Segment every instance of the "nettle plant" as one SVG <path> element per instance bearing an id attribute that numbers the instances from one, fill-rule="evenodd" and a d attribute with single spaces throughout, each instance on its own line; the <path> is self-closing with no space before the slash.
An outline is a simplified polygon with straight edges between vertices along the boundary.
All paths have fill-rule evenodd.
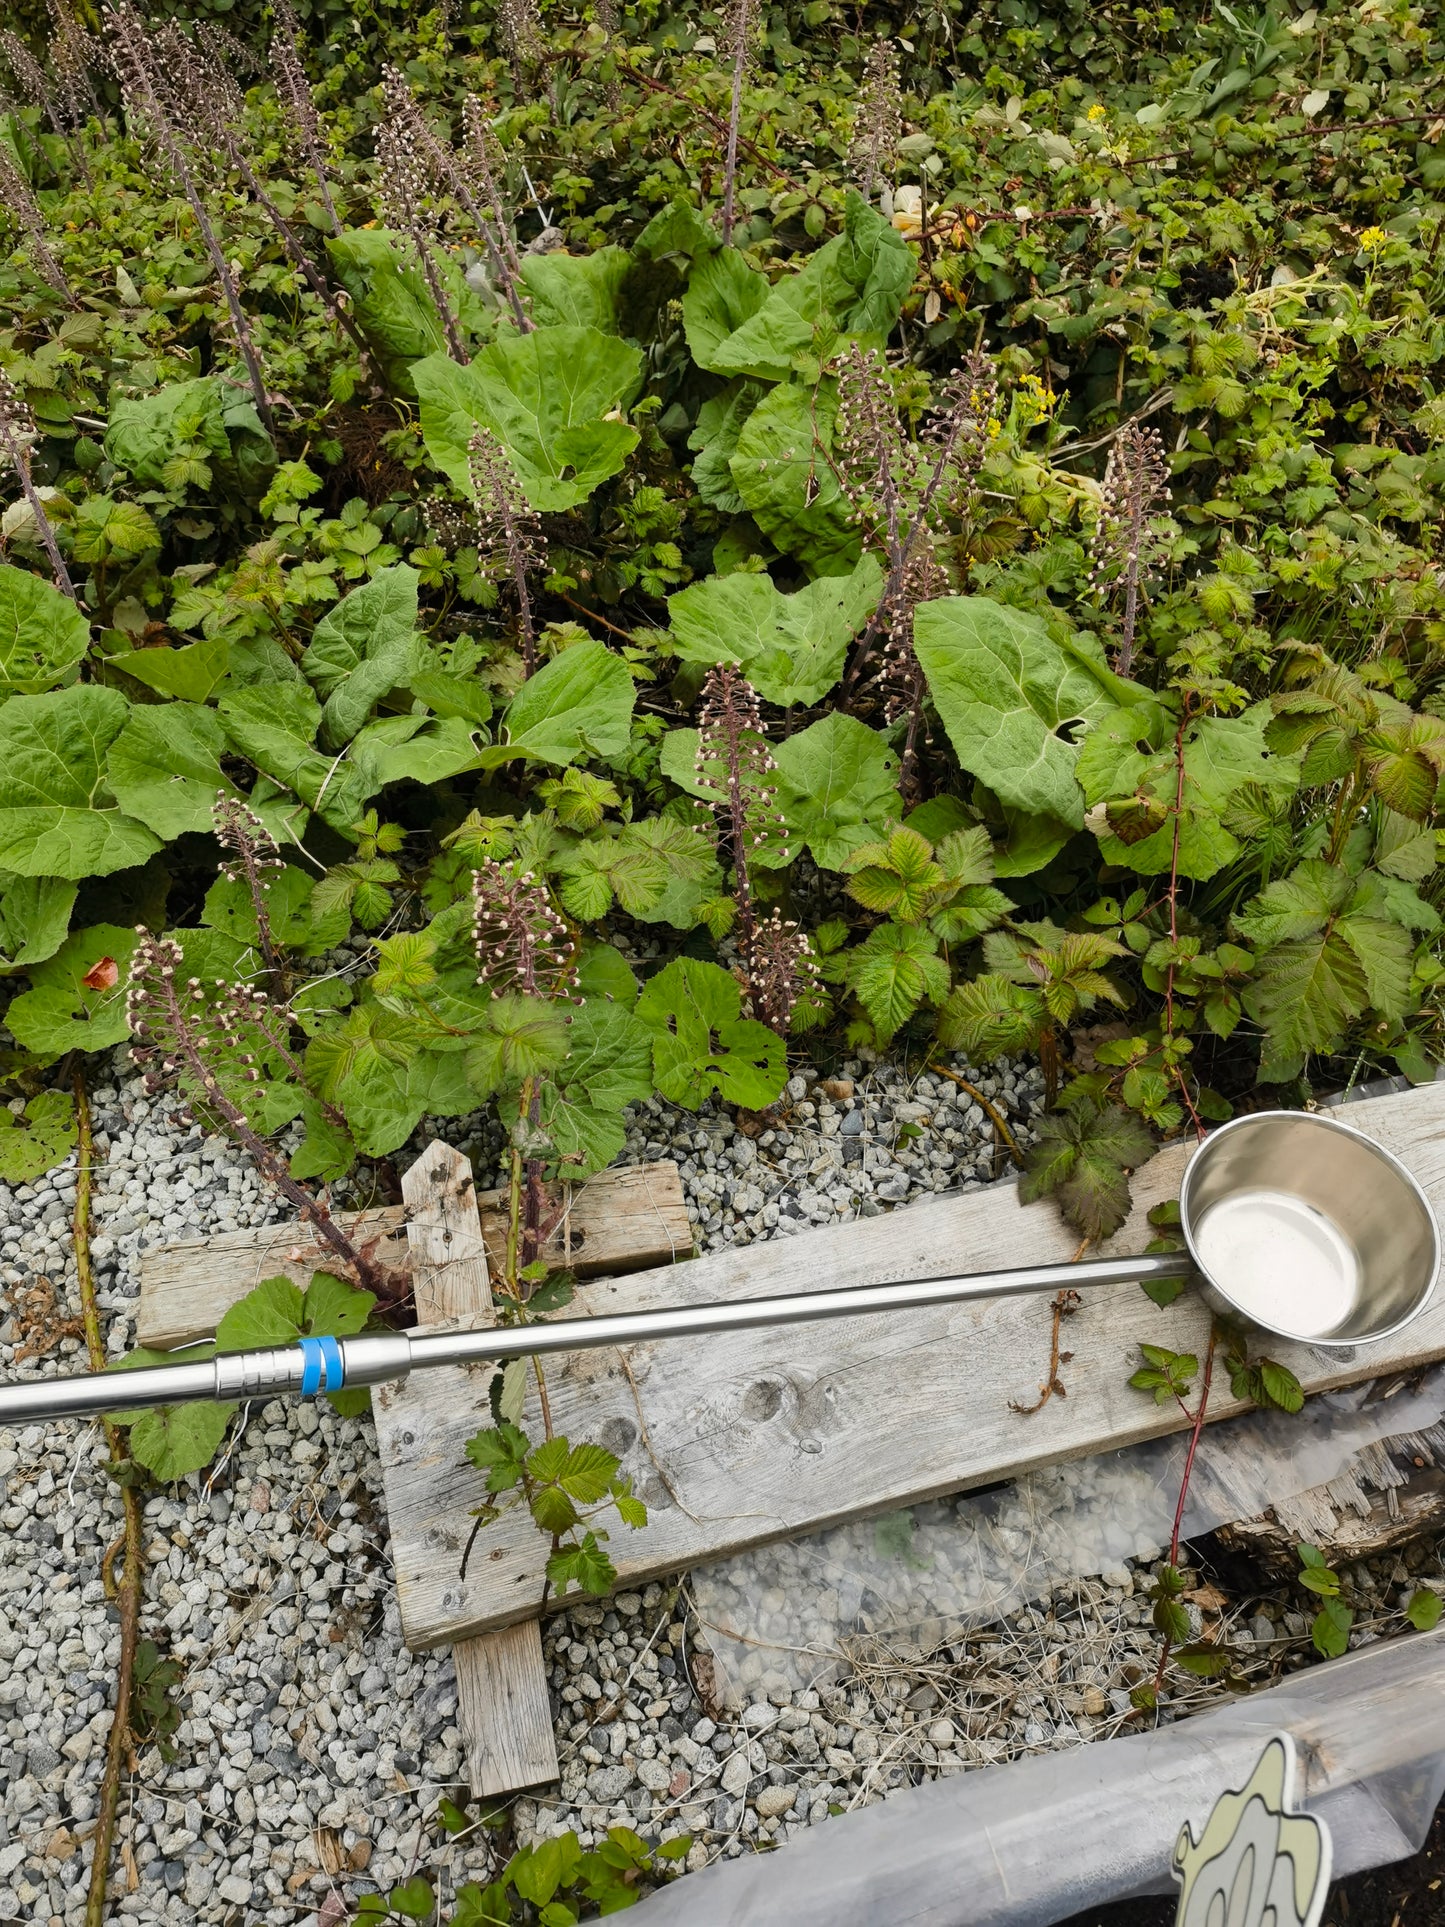
<path id="1" fill-rule="evenodd" d="M 1445 762 L 1436 159 L 1416 137 L 1416 82 L 1441 52 L 1430 22 L 1328 0 L 1241 41 L 1227 25 L 1166 23 L 1128 60 L 1082 7 L 1032 28 L 1050 75 L 983 23 L 889 47 L 814 9 L 735 7 L 726 37 L 532 11 L 305 44 L 288 13 L 254 72 L 223 35 L 108 16 L 112 81 L 86 83 L 89 42 L 5 54 L 26 104 L 0 113 L 13 256 L 0 269 L 0 451 L 11 482 L 0 530 L 0 957 L 12 987 L 0 1172 L 33 1176 L 74 1141 L 64 1064 L 131 1038 L 205 1124 L 230 1133 L 313 1229 L 337 1283 L 271 1302 L 275 1328 L 402 1314 L 407 1286 L 336 1225 L 327 1187 L 378 1182 L 424 1124 L 494 1106 L 509 1130 L 506 1316 L 537 1316 L 566 1295 L 546 1257 L 561 1184 L 584 1182 L 622 1150 L 624 1107 L 649 1096 L 763 1112 L 782 1101 L 791 1054 L 1037 1055 L 1056 1103 L 1026 1173 L 1092 1239 L 1129 1209 L 1128 1173 L 1160 1138 L 1201 1129 L 1257 1090 L 1287 1104 L 1385 1067 L 1428 1079 L 1445 1042 L 1437 833 Z M 603 1572 L 598 1507 L 637 1517 L 618 1470 L 579 1445 L 522 1431 L 526 1373 L 511 1367 L 479 1445 L 493 1511 L 524 1502 L 555 1542 L 558 1585 Z M 196 1455 L 135 1425 L 136 1454 L 169 1473 Z"/>

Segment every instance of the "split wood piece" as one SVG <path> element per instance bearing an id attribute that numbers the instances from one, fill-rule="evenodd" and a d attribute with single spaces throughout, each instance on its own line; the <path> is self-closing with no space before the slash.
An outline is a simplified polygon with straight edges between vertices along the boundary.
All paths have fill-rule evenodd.
<path id="1" fill-rule="evenodd" d="M 533 1618 L 504 1629 L 454 1642 L 453 1656 L 458 1692 L 458 1724 L 467 1751 L 469 1780 L 476 1797 L 496 1795 L 560 1778 L 539 1620 Z M 494 1323 L 487 1259 L 470 1163 L 457 1149 L 435 1140 L 402 1177 L 402 1190 L 409 1217 L 407 1233 L 419 1327 L 443 1328 Z M 436 1390 L 435 1380 L 461 1374 L 431 1372 L 414 1384 L 377 1388 L 372 1398 L 379 1437 L 404 1437 Z M 480 1377 L 467 1388 L 481 1388 L 485 1412 L 485 1379 Z"/>
<path id="2" fill-rule="evenodd" d="M 304 1288 L 313 1271 L 335 1257 L 313 1239 L 310 1230 L 293 1220 L 154 1248 L 142 1254 L 136 1342 L 155 1349 L 170 1349 L 211 1335 L 224 1313 L 264 1278 L 284 1274 Z M 543 1254 L 549 1263 L 587 1277 L 667 1264 L 692 1254 L 692 1233 L 676 1163 L 661 1162 L 606 1170 L 576 1189 Z M 336 1215 L 358 1245 L 377 1237 L 377 1262 L 399 1265 L 406 1255 L 405 1205 Z M 495 1266 L 502 1264 L 507 1236 L 506 1193 L 494 1190 L 478 1196 L 487 1255 Z"/>
<path id="3" fill-rule="evenodd" d="M 1181 1430 L 1183 1415 L 1128 1388 L 1141 1340 L 1203 1355 L 1209 1313 L 1192 1290 L 1163 1310 L 1130 1285 L 1089 1288 L 1071 1324 L 1066 1396 L 1023 1418 L 1008 1403 L 1032 1401 L 1048 1356 L 1050 1299 L 1043 1295 L 637 1345 L 626 1354 L 582 1351 L 548 1367 L 550 1408 L 557 1433 L 599 1441 L 619 1454 L 650 1514 L 644 1530 L 614 1529 L 609 1545 L 624 1588 L 756 1544 L 1019 1474 L 1036 1466 Z M 1014 1184 L 998 1183 L 889 1214 L 584 1287 L 568 1314 L 633 1311 L 1068 1260 L 1078 1246 L 1051 1200 L 1021 1207 Z M 547 1541 L 516 1513 L 482 1531 L 463 1582 L 457 1572 L 468 1512 L 483 1500 L 483 1477 L 462 1459 L 482 1392 L 455 1377 L 427 1397 L 414 1427 L 390 1430 L 381 1450 L 402 1626 L 409 1645 L 420 1648 L 530 1616 L 541 1609 Z M 1445 1083 L 1350 1105 L 1349 1121 L 1402 1158 L 1445 1218 Z M 1349 1352 L 1278 1342 L 1268 1347 L 1313 1392 L 1445 1356 L 1445 1297 L 1394 1338 Z M 1154 1234 L 1145 1217 L 1151 1206 L 1177 1198 L 1190 1146 L 1173 1144 L 1136 1174 L 1131 1218 L 1097 1256 L 1140 1253 Z M 1218 1420 L 1244 1409 L 1218 1371 L 1209 1416 Z"/>

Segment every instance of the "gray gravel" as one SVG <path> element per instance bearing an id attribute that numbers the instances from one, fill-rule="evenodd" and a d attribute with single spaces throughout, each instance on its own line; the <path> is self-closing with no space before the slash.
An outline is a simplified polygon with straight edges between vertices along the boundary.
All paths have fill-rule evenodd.
<path id="1" fill-rule="evenodd" d="M 184 1669 L 173 1759 L 152 1743 L 139 1747 L 119 1828 L 116 1913 L 138 1922 L 290 1922 L 421 1870 L 442 1889 L 492 1870 L 494 1848 L 483 1829 L 449 1840 L 434 1824 L 439 1795 L 461 1797 L 455 1680 L 449 1656 L 408 1654 L 400 1639 L 371 1421 L 341 1420 L 324 1401 L 250 1407 L 219 1466 L 147 1499 L 144 1633 Z M 935 1652 L 862 1650 L 848 1680 L 722 1707 L 682 1589 L 657 1586 L 555 1616 L 545 1631 L 564 1772 L 560 1795 L 516 1803 L 520 1838 L 576 1827 L 585 1844 L 619 1822 L 657 1838 L 693 1834 L 689 1866 L 746 1850 L 918 1779 L 1115 1729 L 1153 1643 L 1138 1568 L 1123 1561 L 1117 1571 L 1057 1592 L 997 1627 Z M 0 1921 L 80 1922 L 120 1635 L 99 1568 L 122 1520 L 97 1427 L 0 1433 L 0 1726 Z M 624 1159 L 678 1156 L 700 1243 L 713 1247 L 825 1223 L 992 1175 L 994 1130 L 968 1095 L 944 1077 L 911 1079 L 859 1056 L 831 1084 L 795 1079 L 781 1122 L 753 1140 L 716 1110 L 695 1117 L 653 1100 L 633 1113 Z M 129 1346 L 139 1253 L 148 1246 L 281 1216 L 240 1154 L 196 1129 L 165 1099 L 149 1101 L 119 1054 L 113 1081 L 93 1093 L 100 1151 L 95 1258 L 112 1353 Z M 50 1280 L 61 1321 L 78 1311 L 69 1236 L 74 1160 L 36 1185 L 0 1191 L 0 1369 L 8 1378 L 84 1367 L 78 1338 L 35 1331 L 37 1280 Z M 977 1080 L 1024 1136 L 1040 1098 L 1037 1072 Z M 1242 1628 L 1264 1662 L 1307 1629 L 1252 1608 Z M 484 1176 L 498 1151 L 496 1127 L 474 1119 L 442 1127 L 470 1147 Z M 1386 1610 L 1404 1585 L 1405 1566 L 1366 1577 Z"/>

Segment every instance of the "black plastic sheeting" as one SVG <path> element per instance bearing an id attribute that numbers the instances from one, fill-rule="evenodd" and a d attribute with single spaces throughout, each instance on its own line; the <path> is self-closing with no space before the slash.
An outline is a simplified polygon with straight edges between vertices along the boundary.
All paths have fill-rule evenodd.
<path id="1" fill-rule="evenodd" d="M 1158 1731 L 972 1772 L 894 1794 L 880 1804 L 822 1822 L 780 1850 L 716 1864 L 644 1900 L 631 1917 L 646 1927 L 1027 1927 L 1047 1927 L 1095 1904 L 1171 1891 L 1170 1853 L 1186 1818 L 1201 1826 L 1221 1791 L 1245 1785 L 1269 1736 L 1283 1730 L 1294 1736 L 1300 1763 L 1297 1805 L 1326 1821 L 1333 1837 L 1335 1877 L 1396 1861 L 1420 1850 L 1445 1789 L 1445 1633 L 1380 1641 L 1265 1690 Z"/>

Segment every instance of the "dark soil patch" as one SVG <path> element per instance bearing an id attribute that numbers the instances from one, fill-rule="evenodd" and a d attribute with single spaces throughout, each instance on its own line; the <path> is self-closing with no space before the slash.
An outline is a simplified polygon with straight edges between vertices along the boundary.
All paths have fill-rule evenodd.
<path id="1" fill-rule="evenodd" d="M 1445 1927 L 1445 1807 L 1440 1806 L 1422 1851 L 1409 1859 L 1348 1877 L 1334 1885 L 1322 1916 L 1321 1927 Z M 1163 1896 L 1092 1908 L 1061 1923 L 1058 1927 L 1175 1927 L 1175 1900 Z"/>

